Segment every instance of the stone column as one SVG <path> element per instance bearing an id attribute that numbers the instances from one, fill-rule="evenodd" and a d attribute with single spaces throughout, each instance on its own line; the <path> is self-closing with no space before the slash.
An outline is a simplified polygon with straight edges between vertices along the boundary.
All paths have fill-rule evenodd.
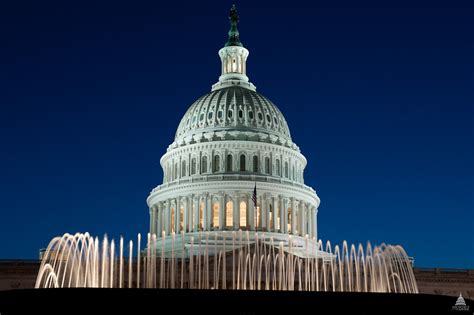
<path id="1" fill-rule="evenodd" d="M 314 227 L 313 222 L 315 217 L 314 216 L 314 211 L 312 205 L 308 203 L 307 205 L 308 209 L 308 224 L 307 222 L 308 228 L 308 233 L 310 238 L 313 238 L 314 234 Z"/>
<path id="2" fill-rule="evenodd" d="M 301 223 L 300 234 L 303 238 L 307 233 L 306 222 L 306 216 L 307 214 L 305 204 L 301 199 L 300 203 L 301 219 Z"/>
<path id="3" fill-rule="evenodd" d="M 233 196 L 233 220 L 234 230 L 239 230 L 240 226 L 240 209 L 239 200 L 240 202 L 239 193 L 237 192 L 235 192 Z"/>
<path id="4" fill-rule="evenodd" d="M 225 226 L 225 196 L 223 192 L 220 192 L 219 197 L 219 230 L 223 230 Z"/>
<path id="5" fill-rule="evenodd" d="M 180 197 L 178 197 L 176 198 L 175 215 L 175 233 L 178 234 L 180 233 L 180 222 L 181 206 Z"/>
<path id="6" fill-rule="evenodd" d="M 199 230 L 199 213 L 200 201 L 200 197 L 201 196 L 198 195 L 194 196 L 194 222 L 193 227 L 194 225 L 193 231 L 196 232 Z"/>
<path id="7" fill-rule="evenodd" d="M 166 235 L 169 235 L 171 226 L 171 214 L 170 216 L 171 206 L 169 198 L 168 200 L 166 200 L 165 220 L 165 231 Z"/>
<path id="8" fill-rule="evenodd" d="M 271 197 L 273 206 L 272 211 L 272 222 L 271 231 L 277 231 L 277 226 L 278 208 L 277 196 L 273 196 Z"/>
<path id="9" fill-rule="evenodd" d="M 318 210 L 315 206 L 313 209 L 314 213 L 314 218 L 312 222 L 313 226 L 313 237 L 315 237 L 317 241 L 318 240 L 317 227 L 317 216 Z"/>
<path id="10" fill-rule="evenodd" d="M 211 221 L 213 217 L 212 212 L 213 212 L 212 205 L 212 195 L 209 193 L 206 194 L 207 201 L 207 205 L 206 207 L 207 211 L 205 225 L 207 231 L 210 231 L 211 229 Z"/>
<path id="11" fill-rule="evenodd" d="M 249 202 L 249 195 L 247 194 L 245 194 L 244 199 L 246 205 L 247 217 L 248 218 L 246 223 L 250 230 L 255 230 L 256 228 L 256 224 L 255 224 L 257 217 L 257 212 L 256 214 L 257 209 L 254 206 L 253 200 L 252 202 Z"/>
<path id="12" fill-rule="evenodd" d="M 187 230 L 187 222 L 188 216 L 187 212 L 188 208 L 188 199 L 186 196 L 182 198 L 183 202 L 183 230 L 186 234 Z"/>
<path id="13" fill-rule="evenodd" d="M 291 201 L 291 234 L 295 235 L 297 234 L 296 230 L 297 230 L 296 212 L 296 201 L 292 196 Z"/>
<path id="14" fill-rule="evenodd" d="M 268 231 L 270 227 L 270 215 L 269 217 L 270 200 L 268 194 L 264 194 L 262 205 L 262 228 L 264 231 Z"/>
<path id="15" fill-rule="evenodd" d="M 288 210 L 289 202 L 288 198 L 283 198 L 283 208 L 284 212 L 283 225 L 283 229 L 284 233 L 289 233 L 288 226 Z"/>
<path id="16" fill-rule="evenodd" d="M 160 237 L 162 236 L 162 232 L 164 231 L 164 218 L 165 206 L 163 202 L 160 202 L 159 205 L 159 218 L 158 225 L 159 229 Z"/>
<path id="17" fill-rule="evenodd" d="M 284 223 L 285 221 L 285 211 L 284 206 L 285 204 L 282 195 L 279 195 L 279 210 L 280 214 L 279 225 L 279 230 L 281 233 L 285 233 Z"/>
<path id="18" fill-rule="evenodd" d="M 153 206 L 149 208 L 150 221 L 150 225 L 149 229 L 150 233 L 154 233 L 152 232 L 153 230 L 153 225 L 154 219 Z"/>

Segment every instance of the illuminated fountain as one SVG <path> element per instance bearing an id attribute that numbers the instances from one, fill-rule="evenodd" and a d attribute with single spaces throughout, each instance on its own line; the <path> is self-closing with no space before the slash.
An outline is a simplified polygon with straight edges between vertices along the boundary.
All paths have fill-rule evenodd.
<path id="1" fill-rule="evenodd" d="M 418 293 L 410 261 L 402 246 L 383 245 L 372 247 L 369 242 L 365 248 L 361 245 L 349 245 L 344 241 L 341 247 L 337 245 L 333 248 L 329 242 L 324 244 L 311 239 L 273 233 L 227 232 L 209 232 L 189 233 L 161 238 L 148 234 L 146 242 L 146 249 L 141 249 L 140 233 L 134 249 L 133 241 L 129 241 L 128 248 L 124 248 L 124 239 L 120 239 L 118 250 L 114 241 L 109 241 L 105 235 L 101 242 L 87 233 L 67 234 L 53 239 L 45 251 L 35 287 L 40 288 L 60 288 L 79 287 L 102 288 L 162 288 L 207 289 L 268 290 L 360 292 Z M 128 252 L 128 257 L 124 257 L 124 252 Z"/>
<path id="2" fill-rule="evenodd" d="M 292 138 L 289 127 L 282 113 L 272 101 L 258 92 L 247 76 L 247 59 L 250 53 L 242 44 L 237 27 L 239 19 L 236 8 L 232 6 L 229 15 L 230 28 L 227 42 L 218 52 L 221 62 L 221 74 L 209 92 L 197 99 L 188 109 L 181 120 L 172 143 L 160 160 L 164 175 L 162 184 L 153 188 L 147 199 L 150 216 L 150 228 L 142 251 L 140 234 L 136 243 L 120 241 L 118 245 L 105 237 L 102 241 L 87 234 L 66 235 L 52 239 L 44 255 L 35 288 L 66 287 L 230 289 L 241 290 L 274 290 L 418 293 L 410 261 L 402 247 L 387 245 L 376 246 L 348 245 L 345 241 L 340 247 L 318 241 L 317 218 L 320 200 L 314 189 L 305 184 L 304 176 L 307 160 Z M 176 119 L 167 115 L 166 107 L 160 107 L 159 120 Z M 185 82 L 192 82 L 197 73 L 189 73 Z"/>

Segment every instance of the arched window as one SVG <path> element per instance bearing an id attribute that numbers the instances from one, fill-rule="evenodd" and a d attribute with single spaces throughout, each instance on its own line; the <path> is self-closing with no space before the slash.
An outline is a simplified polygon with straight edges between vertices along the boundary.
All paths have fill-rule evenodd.
<path id="1" fill-rule="evenodd" d="M 245 171 L 246 169 L 246 162 L 245 155 L 242 154 L 240 157 L 240 171 Z"/>
<path id="2" fill-rule="evenodd" d="M 288 162 L 285 162 L 284 174 L 285 178 L 288 178 L 289 177 L 288 168 Z"/>
<path id="3" fill-rule="evenodd" d="M 181 177 L 185 177 L 186 175 L 186 161 L 184 160 L 182 161 L 181 172 Z"/>
<path id="4" fill-rule="evenodd" d="M 196 173 L 196 158 L 192 158 L 191 165 L 191 175 L 197 174 Z"/>
<path id="5" fill-rule="evenodd" d="M 212 221 L 214 229 L 219 227 L 219 203 L 217 202 L 216 201 L 213 205 L 213 219 Z"/>
<path id="6" fill-rule="evenodd" d="M 202 174 L 207 173 L 207 156 L 203 156 L 201 162 L 201 172 Z"/>
<path id="7" fill-rule="evenodd" d="M 266 174 L 270 174 L 270 161 L 269 157 L 266 157 L 265 160 L 265 172 Z"/>
<path id="8" fill-rule="evenodd" d="M 227 172 L 231 172 L 233 168 L 232 166 L 233 162 L 233 158 L 231 154 L 230 153 L 227 157 L 227 161 L 226 170 Z"/>
<path id="9" fill-rule="evenodd" d="M 240 227 L 246 228 L 247 224 L 247 209 L 246 204 L 243 200 L 241 203 L 240 201 Z"/>
<path id="10" fill-rule="evenodd" d="M 220 168 L 220 157 L 219 155 L 215 155 L 214 157 L 213 166 L 213 171 L 214 173 L 219 172 Z"/>
<path id="11" fill-rule="evenodd" d="M 178 162 L 177 162 L 175 163 L 174 164 L 174 179 L 175 181 L 178 177 L 178 173 L 179 175 L 178 170 Z"/>
<path id="12" fill-rule="evenodd" d="M 253 164 L 252 162 L 253 166 L 253 172 L 258 172 L 258 158 L 257 156 L 253 156 L 253 162 L 252 160 Z"/>
<path id="13" fill-rule="evenodd" d="M 233 227 L 233 203 L 232 201 L 228 201 L 226 204 L 226 226 L 229 227 Z"/>
<path id="14" fill-rule="evenodd" d="M 281 176 L 281 168 L 280 161 L 278 158 L 276 161 L 276 172 L 277 176 Z"/>

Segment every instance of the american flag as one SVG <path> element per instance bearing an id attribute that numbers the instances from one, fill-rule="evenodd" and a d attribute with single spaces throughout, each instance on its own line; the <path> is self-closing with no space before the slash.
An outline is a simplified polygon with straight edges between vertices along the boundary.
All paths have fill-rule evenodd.
<path id="1" fill-rule="evenodd" d="M 257 194 L 256 183 L 255 181 L 255 186 L 253 192 L 252 199 L 254 203 L 254 206 L 256 209 L 257 205 Z"/>

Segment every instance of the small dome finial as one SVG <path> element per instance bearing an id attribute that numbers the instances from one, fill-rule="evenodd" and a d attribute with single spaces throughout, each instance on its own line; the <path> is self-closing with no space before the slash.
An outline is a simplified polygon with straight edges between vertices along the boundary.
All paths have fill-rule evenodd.
<path id="1" fill-rule="evenodd" d="M 228 33 L 229 37 L 225 45 L 226 46 L 243 46 L 239 38 L 239 32 L 237 28 L 237 24 L 239 21 L 239 19 L 237 11 L 235 4 L 233 4 L 230 10 L 229 17 L 231 27 Z"/>

